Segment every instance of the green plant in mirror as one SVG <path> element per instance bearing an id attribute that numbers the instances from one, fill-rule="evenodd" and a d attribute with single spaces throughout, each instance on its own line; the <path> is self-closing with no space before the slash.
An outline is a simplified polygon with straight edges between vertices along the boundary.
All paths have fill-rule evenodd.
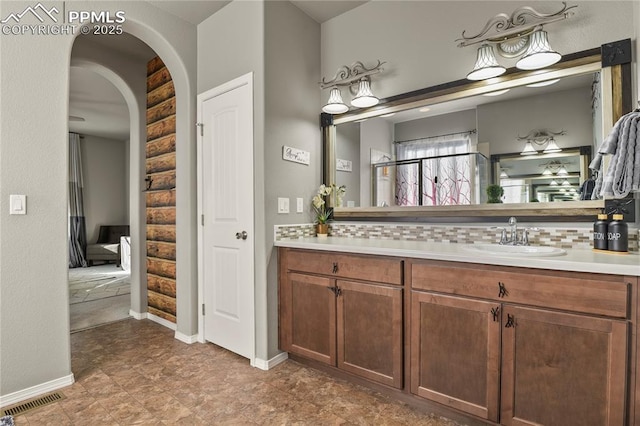
<path id="1" fill-rule="evenodd" d="M 486 190 L 488 198 L 488 203 L 502 203 L 502 199 L 500 198 L 504 195 L 504 191 L 501 186 L 496 184 L 492 184 L 492 185 L 487 186 Z"/>

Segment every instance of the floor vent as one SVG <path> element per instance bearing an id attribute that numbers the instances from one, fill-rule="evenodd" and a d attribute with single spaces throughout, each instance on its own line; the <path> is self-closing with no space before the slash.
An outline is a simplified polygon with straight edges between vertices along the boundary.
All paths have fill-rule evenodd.
<path id="1" fill-rule="evenodd" d="M 8 415 L 15 416 L 21 415 L 27 412 L 41 407 L 61 400 L 65 398 L 64 394 L 58 392 L 54 392 L 35 399 L 30 400 L 4 409 L 0 412 L 0 416 L 4 416 Z"/>

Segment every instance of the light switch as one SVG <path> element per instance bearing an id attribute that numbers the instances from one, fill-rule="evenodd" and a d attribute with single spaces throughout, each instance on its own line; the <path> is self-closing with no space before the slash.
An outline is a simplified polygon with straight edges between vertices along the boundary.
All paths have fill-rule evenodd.
<path id="1" fill-rule="evenodd" d="M 298 196 L 297 201 L 297 207 L 296 212 L 299 213 L 303 213 L 304 210 L 303 205 L 303 198 L 299 198 Z"/>
<path id="2" fill-rule="evenodd" d="M 26 215 L 26 195 L 22 195 L 10 194 L 10 215 Z"/>
<path id="3" fill-rule="evenodd" d="M 285 198 L 279 197 L 278 200 L 278 214 L 288 214 L 289 212 L 289 198 Z"/>

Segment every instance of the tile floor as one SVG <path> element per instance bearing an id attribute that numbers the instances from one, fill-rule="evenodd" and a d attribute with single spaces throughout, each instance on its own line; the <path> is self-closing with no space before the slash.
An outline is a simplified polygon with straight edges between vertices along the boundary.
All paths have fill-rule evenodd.
<path id="1" fill-rule="evenodd" d="M 163 424 L 212 425 L 404 425 L 457 426 L 453 421 L 425 413 L 360 386 L 351 384 L 289 360 L 268 371 L 250 367 L 247 360 L 212 344 L 185 344 L 173 338 L 174 332 L 151 321 L 128 319 L 71 335 L 72 367 L 76 383 L 61 390 L 65 399 L 16 417 L 16 425 L 159 425 Z"/>

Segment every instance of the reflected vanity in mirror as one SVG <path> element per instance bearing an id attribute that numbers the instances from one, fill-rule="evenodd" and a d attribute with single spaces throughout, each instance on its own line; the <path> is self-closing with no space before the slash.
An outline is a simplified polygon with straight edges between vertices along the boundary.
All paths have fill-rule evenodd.
<path id="1" fill-rule="evenodd" d="M 579 216 L 596 214 L 604 205 L 603 200 L 592 200 L 579 192 L 589 178 L 588 162 L 617 117 L 616 106 L 621 102 L 615 88 L 622 86 L 620 75 L 608 68 L 601 68 L 600 48 L 567 56 L 553 67 L 537 72 L 513 70 L 489 83 L 458 81 L 383 100 L 378 106 L 334 116 L 323 114 L 325 151 L 325 181 L 347 186 L 344 202 L 334 212 L 336 218 L 427 217 L 448 216 L 470 217 L 485 216 Z M 497 183 L 506 189 L 503 204 L 487 204 L 486 187 Z M 549 153 L 548 142 L 535 143 L 536 132 L 548 131 L 560 152 Z M 520 155 L 530 141 L 534 150 L 533 155 Z M 558 178 L 553 184 L 547 173 L 555 173 Z"/>

